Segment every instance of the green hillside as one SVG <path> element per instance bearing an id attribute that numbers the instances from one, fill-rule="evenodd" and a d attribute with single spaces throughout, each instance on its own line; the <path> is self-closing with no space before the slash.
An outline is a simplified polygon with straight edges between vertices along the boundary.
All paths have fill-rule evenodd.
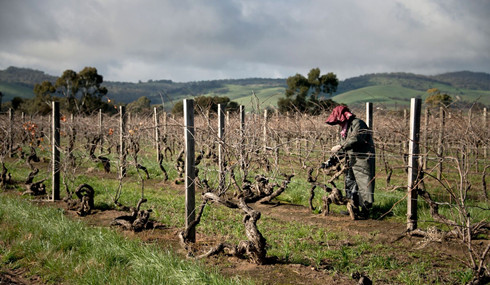
<path id="1" fill-rule="evenodd" d="M 365 87 L 383 85 L 381 86 L 398 86 L 416 90 L 424 91 L 431 88 L 435 85 L 447 85 L 447 83 L 425 76 L 408 73 L 382 73 L 378 74 L 368 74 L 356 77 L 346 79 L 339 84 L 338 93 L 340 94 Z"/>
<path id="2" fill-rule="evenodd" d="M 352 105 L 359 105 L 368 101 L 381 105 L 385 108 L 405 107 L 409 105 L 410 98 L 417 97 L 426 98 L 428 89 L 435 88 L 450 95 L 461 106 L 477 103 L 490 107 L 490 74 L 478 72 L 462 71 L 429 76 L 407 73 L 390 73 L 368 74 L 343 80 L 339 84 L 336 94 L 332 99 L 337 102 Z M 190 98 L 198 96 L 225 96 L 246 107 L 247 111 L 253 110 L 258 103 L 260 109 L 277 106 L 278 99 L 285 95 L 286 79 L 249 78 L 247 79 L 234 79 L 187 82 L 174 82 L 170 80 L 150 80 L 146 82 L 133 83 L 127 82 L 104 82 L 103 86 L 107 87 L 108 91 L 107 97 L 117 103 L 130 103 L 143 96 L 148 97 L 153 105 L 162 105 L 162 100 L 166 110 L 171 110 L 175 103 L 185 98 Z M 0 70 L 0 91 L 4 95 L 2 101 L 7 102 L 15 97 L 32 98 L 34 85 L 43 81 L 48 80 L 54 83 L 57 77 L 48 75 L 41 71 L 23 68 L 10 67 L 5 70 Z"/>
<path id="3" fill-rule="evenodd" d="M 6 102 L 11 101 L 14 97 L 29 98 L 33 97 L 33 89 L 34 88 L 29 85 L 24 84 L 20 83 L 14 83 L 0 82 L 0 91 L 3 95 L 2 102 Z"/>
<path id="4" fill-rule="evenodd" d="M 459 71 L 461 72 L 454 72 L 431 76 L 431 78 L 447 83 L 457 88 L 476 90 L 490 90 L 490 74 L 481 72 Z"/>
<path id="5" fill-rule="evenodd" d="M 383 108 L 390 109 L 400 107 L 410 107 L 410 98 L 421 98 L 424 100 L 428 95 L 426 91 L 417 90 L 394 85 L 377 85 L 357 89 L 340 94 L 332 97 L 334 101 L 352 106 L 359 106 L 367 102 L 372 102 L 377 105 L 381 105 Z M 433 85 L 431 88 L 438 88 L 441 92 L 449 94 L 454 99 L 452 100 L 458 102 L 464 106 L 469 106 L 475 103 L 480 103 L 487 106 L 490 106 L 490 91 L 480 90 L 459 89 L 443 84 L 438 83 Z"/>
<path id="6" fill-rule="evenodd" d="M 250 111 L 254 109 L 258 102 L 260 109 L 277 106 L 277 101 L 280 97 L 284 96 L 285 91 L 285 87 L 275 87 L 262 84 L 239 85 L 227 84 L 226 87 L 228 91 L 225 95 L 212 92 L 202 95 L 219 96 L 227 96 L 232 101 L 234 101 L 241 105 L 245 105 L 246 111 Z"/>
<path id="7" fill-rule="evenodd" d="M 388 85 L 379 85 L 375 86 L 371 86 L 357 89 L 340 94 L 332 97 L 333 100 L 339 103 L 343 103 L 352 106 L 360 105 L 366 102 L 371 102 L 377 105 L 381 105 L 387 108 L 392 108 L 398 106 L 405 106 L 410 105 L 410 98 L 417 97 L 425 98 L 426 96 L 425 92 L 398 86 Z"/>
<path id="8" fill-rule="evenodd" d="M 258 102 L 260 109 L 269 108 L 275 108 L 277 105 L 277 100 L 285 94 L 285 87 L 276 87 L 259 84 L 242 85 L 232 84 L 225 84 L 223 87 L 217 90 L 211 90 L 210 92 L 195 94 L 185 94 L 174 96 L 170 99 L 169 97 L 164 98 L 165 106 L 165 110 L 171 110 L 174 104 L 179 101 L 186 98 L 190 98 L 194 96 L 226 96 L 232 101 L 236 102 L 241 105 L 244 105 L 246 111 L 251 111 L 255 109 Z M 152 103 L 153 104 L 157 105 L 161 104 L 161 99 L 159 95 L 149 97 Z"/>

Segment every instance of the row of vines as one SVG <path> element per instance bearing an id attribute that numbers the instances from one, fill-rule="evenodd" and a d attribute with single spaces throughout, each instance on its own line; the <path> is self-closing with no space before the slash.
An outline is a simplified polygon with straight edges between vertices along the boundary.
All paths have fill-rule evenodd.
<path id="1" fill-rule="evenodd" d="M 326 116 L 283 115 L 269 111 L 246 114 L 243 122 L 239 113 L 225 114 L 224 135 L 219 137 L 218 116 L 205 110 L 195 109 L 195 183 L 201 194 L 191 222 L 186 225 L 179 234 L 183 246 L 191 257 L 201 258 L 222 252 L 248 258 L 256 264 L 265 263 L 266 240 L 256 225 L 261 213 L 253 208 L 253 203 L 270 203 L 293 186 L 303 188 L 309 197 L 307 206 L 313 211 L 328 215 L 330 204 L 350 205 L 342 194 L 342 181 L 338 179 L 345 169 L 345 165 L 324 170 L 319 166 L 331 156 L 330 149 L 337 142 L 339 130 L 324 123 Z M 61 113 L 60 173 L 64 199 L 80 216 L 89 215 L 94 208 L 94 196 L 98 191 L 88 184 L 74 184 L 82 168 L 92 167 L 117 177 L 119 185 L 113 192 L 113 199 L 109 203 L 120 209 L 129 210 L 130 214 L 116 218 L 112 224 L 136 231 L 157 227 L 160 223 L 150 219 L 152 203 L 145 198 L 145 181 L 149 179 L 148 160 L 157 163 L 160 172 L 154 177 L 170 183 L 182 184 L 185 180 L 185 150 L 183 118 L 168 115 L 155 109 L 152 114 L 134 114 L 126 113 L 110 116 L 101 113 L 90 116 L 76 116 Z M 487 186 L 489 166 L 488 150 L 490 138 L 485 111 L 441 109 L 427 110 L 422 114 L 420 142 L 420 172 L 417 187 L 419 198 L 430 211 L 433 221 L 445 227 L 418 229 L 407 234 L 433 238 L 455 238 L 468 246 L 468 266 L 474 270 L 475 280 L 482 280 L 490 276 L 485 261 L 490 249 L 476 250 L 471 241 L 490 226 L 483 213 L 490 210 L 480 205 L 488 204 L 489 196 Z M 52 156 L 51 116 L 29 116 L 3 113 L 0 125 L 2 171 L 0 181 L 3 188 L 13 183 L 4 162 L 8 160 L 23 160 L 31 169 L 24 182 L 24 195 L 52 197 L 49 186 L 51 177 L 38 177 L 37 161 L 49 162 Z M 396 111 L 375 110 L 372 129 L 376 147 L 376 197 L 389 196 L 395 191 L 407 191 L 406 179 L 409 135 L 409 115 L 406 110 Z M 192 236 L 206 208 L 220 205 L 243 213 L 243 224 L 247 239 L 237 244 L 223 243 L 215 245 L 207 252 L 196 252 L 192 245 Z M 130 174 L 140 181 L 141 197 L 136 205 L 124 205 L 121 198 L 125 195 L 124 182 Z M 314 195 L 321 191 L 323 206 L 315 205 Z M 357 117 L 364 118 L 365 110 L 354 110 Z"/>

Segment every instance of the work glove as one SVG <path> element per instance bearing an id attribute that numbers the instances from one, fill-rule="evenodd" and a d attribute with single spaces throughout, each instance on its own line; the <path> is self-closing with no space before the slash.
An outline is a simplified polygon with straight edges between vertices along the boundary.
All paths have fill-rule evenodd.
<path id="1" fill-rule="evenodd" d="M 320 167 L 321 169 L 325 169 L 329 168 L 338 164 L 339 160 L 337 156 L 331 156 L 327 161 L 322 163 Z"/>
<path id="2" fill-rule="evenodd" d="M 340 145 L 334 145 L 336 146 L 332 147 L 331 152 L 336 153 L 343 147 Z"/>

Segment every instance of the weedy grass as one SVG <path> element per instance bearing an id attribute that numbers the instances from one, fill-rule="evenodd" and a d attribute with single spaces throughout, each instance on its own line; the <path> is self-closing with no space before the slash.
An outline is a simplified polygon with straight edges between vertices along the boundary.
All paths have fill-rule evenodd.
<path id="1" fill-rule="evenodd" d="M 197 263 L 183 260 L 170 252 L 161 250 L 134 240 L 130 240 L 111 230 L 102 228 L 89 228 L 81 222 L 68 220 L 64 215 L 62 210 L 46 207 L 37 207 L 21 199 L 0 195 L 0 222 L 2 229 L 0 233 L 0 239 L 5 244 L 0 249 L 1 265 L 13 268 L 22 267 L 28 269 L 28 274 L 40 276 L 45 283 L 97 284 L 251 284 L 248 280 L 228 279 L 221 276 L 214 270 L 209 268 L 205 269 Z"/>
<path id="2" fill-rule="evenodd" d="M 242 280 L 221 280 L 215 273 L 193 269 L 195 265 L 181 261 L 167 253 L 161 253 L 148 246 L 128 241 L 105 229 L 87 229 L 78 223 L 67 221 L 59 210 L 42 210 L 37 214 L 29 212 L 22 202 L 8 201 L 2 198 L 2 203 L 20 206 L 1 206 L 0 219 L 7 230 L 2 231 L 0 238 L 8 245 L 1 253 L 2 263 L 11 267 L 22 267 L 34 265 L 31 274 L 45 276 L 47 281 L 74 280 L 74 284 L 130 284 L 134 283 L 155 284 L 185 284 L 189 282 L 201 284 L 226 284 Z M 431 264 L 430 253 L 421 253 L 416 262 L 400 260 L 389 245 L 372 245 L 366 237 L 354 236 L 347 237 L 344 233 L 297 222 L 280 222 L 264 215 L 258 222 L 259 229 L 267 240 L 267 255 L 281 262 L 301 264 L 334 273 L 348 274 L 359 271 L 368 273 L 372 279 L 389 283 L 413 284 L 458 282 L 472 279 L 471 272 L 462 268 L 456 268 L 448 279 L 443 280 L 435 273 L 438 269 Z M 149 156 L 141 156 L 138 161 L 148 168 L 151 180 L 142 180 L 139 175 L 145 176 L 129 163 L 127 177 L 123 178 L 121 204 L 134 207 L 144 191 L 144 196 L 150 201 L 142 205 L 153 209 L 152 217 L 168 226 L 179 228 L 184 224 L 184 197 L 183 192 L 161 183 L 163 176 L 156 162 Z M 231 243 L 246 239 L 242 221 L 243 213 L 217 204 L 206 207 L 197 231 L 205 236 L 222 238 Z M 388 191 L 389 187 L 395 185 L 401 186 L 406 185 L 406 174 L 400 168 L 388 186 L 382 174 L 378 178 L 371 218 L 376 219 L 391 219 L 402 222 L 406 222 L 406 188 Z M 114 208 L 113 199 L 119 185 L 116 164 L 112 166 L 111 173 L 102 175 L 102 166 L 94 173 L 86 173 L 87 167 L 93 167 L 93 162 L 86 162 L 74 180 L 72 188 L 84 182 L 92 185 L 96 191 L 95 206 L 100 209 Z M 285 192 L 278 197 L 280 201 L 308 207 L 310 185 L 304 176 L 299 174 L 293 178 Z M 434 225 L 428 206 L 419 198 L 419 226 L 423 228 Z M 490 218 L 488 211 L 480 210 L 488 206 L 481 202 L 470 202 L 471 216 L 478 220 Z M 22 181 L 29 171 L 19 160 L 8 165 L 16 181 Z M 316 189 L 314 203 L 316 209 L 313 213 L 319 213 L 322 204 L 321 197 L 325 194 L 323 190 Z M 177 178 L 177 173 L 171 164 L 165 163 L 171 181 Z M 441 205 L 440 209 L 443 214 L 457 215 L 453 207 Z M 24 217 L 21 221 L 2 222 L 11 216 L 10 211 Z M 22 224 L 23 220 L 40 221 L 34 223 L 40 228 Z M 207 174 L 211 181 L 216 181 L 216 172 L 210 170 Z M 331 205 L 331 211 L 345 210 L 345 206 Z M 44 167 L 38 177 L 50 177 Z M 343 182 L 338 180 L 337 186 L 343 190 Z M 201 201 L 198 192 L 196 196 L 197 206 Z M 182 271 L 186 271 L 186 277 L 181 279 Z M 169 262 L 173 269 L 161 269 L 168 266 Z M 188 274 L 188 270 L 198 270 Z"/>

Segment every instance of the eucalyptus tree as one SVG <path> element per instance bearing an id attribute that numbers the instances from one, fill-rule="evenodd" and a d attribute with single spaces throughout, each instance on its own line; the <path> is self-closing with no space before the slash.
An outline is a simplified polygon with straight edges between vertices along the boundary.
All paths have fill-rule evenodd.
<path id="1" fill-rule="evenodd" d="M 55 86 L 49 81 L 44 81 L 39 84 L 35 84 L 33 91 L 35 95 L 35 97 L 24 104 L 24 109 L 30 114 L 38 113 L 42 115 L 50 114 L 51 110 L 51 103 L 53 100 L 53 95 L 56 91 Z"/>
<path id="2" fill-rule="evenodd" d="M 78 87 L 79 83 L 78 76 L 76 72 L 72 70 L 65 70 L 61 76 L 56 80 L 55 87 L 62 95 L 66 98 L 68 107 L 67 108 L 69 112 L 74 113 L 79 109 L 77 99 L 76 101 L 76 96 L 78 92 L 79 88 Z"/>
<path id="3" fill-rule="evenodd" d="M 325 97 L 330 97 L 336 91 L 339 82 L 336 75 L 331 72 L 322 75 L 319 68 L 312 68 L 306 77 L 298 73 L 295 75 L 287 78 L 287 88 L 285 92 L 285 98 L 280 98 L 278 102 L 279 109 L 281 113 L 290 112 L 298 112 L 312 114 L 318 114 L 323 110 L 337 104 L 330 99 L 326 99 Z"/>
<path id="4" fill-rule="evenodd" d="M 79 103 L 79 112 L 86 113 L 90 113 L 102 107 L 102 97 L 105 96 L 108 92 L 107 88 L 102 86 L 101 85 L 103 81 L 103 76 L 98 74 L 97 69 L 93 67 L 86 67 L 78 73 L 78 84 L 79 92 L 81 93 Z"/>

